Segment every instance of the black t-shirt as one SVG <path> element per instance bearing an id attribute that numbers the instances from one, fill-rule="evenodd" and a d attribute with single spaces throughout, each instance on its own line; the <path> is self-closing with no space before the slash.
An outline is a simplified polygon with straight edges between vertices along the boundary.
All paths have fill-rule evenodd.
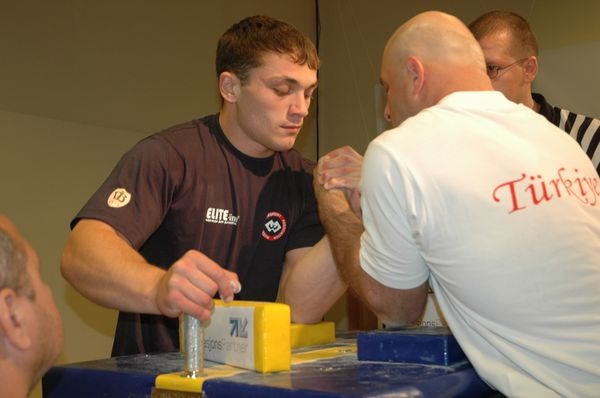
<path id="1" fill-rule="evenodd" d="M 224 267 L 238 273 L 243 289 L 235 298 L 243 300 L 275 301 L 285 255 L 288 250 L 314 245 L 324 234 L 318 218 L 316 203 L 312 186 L 312 170 L 315 164 L 303 158 L 294 150 L 276 154 L 267 158 L 252 158 L 238 151 L 225 137 L 218 123 L 218 114 L 170 128 L 143 140 L 126 153 L 107 179 L 73 220 L 72 227 L 81 218 L 99 219 L 109 224 L 125 236 L 147 261 L 166 269 L 189 249 L 197 249 Z M 178 348 L 178 319 L 152 315 L 120 312 L 112 355 L 170 351 Z"/>

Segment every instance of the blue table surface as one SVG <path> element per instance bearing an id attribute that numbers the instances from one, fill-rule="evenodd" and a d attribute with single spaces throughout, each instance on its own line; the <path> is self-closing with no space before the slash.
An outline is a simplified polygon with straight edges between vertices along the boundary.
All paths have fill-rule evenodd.
<path id="1" fill-rule="evenodd" d="M 291 371 L 267 374 L 248 371 L 230 377 L 205 380 L 203 390 L 206 398 L 245 397 L 410 397 L 487 397 L 495 394 L 478 376 L 467 360 L 449 365 L 438 365 L 411 363 L 396 363 L 358 360 L 356 352 L 337 357 L 318 360 L 293 365 Z M 156 375 L 177 372 L 183 368 L 183 359 L 178 352 L 160 354 L 127 356 L 55 366 L 43 377 L 43 394 L 44 398 L 67 397 L 126 397 L 130 398 L 150 397 Z M 323 347 L 345 346 L 351 340 L 339 341 Z"/>

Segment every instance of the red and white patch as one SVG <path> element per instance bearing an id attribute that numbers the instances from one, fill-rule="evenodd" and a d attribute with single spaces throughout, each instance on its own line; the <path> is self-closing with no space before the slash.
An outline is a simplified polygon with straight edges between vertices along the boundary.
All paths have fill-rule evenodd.
<path id="1" fill-rule="evenodd" d="M 261 233 L 262 237 L 270 241 L 274 241 L 280 239 L 285 233 L 287 229 L 287 223 L 285 217 L 280 213 L 276 211 L 272 211 L 267 214 L 265 222 Z"/>

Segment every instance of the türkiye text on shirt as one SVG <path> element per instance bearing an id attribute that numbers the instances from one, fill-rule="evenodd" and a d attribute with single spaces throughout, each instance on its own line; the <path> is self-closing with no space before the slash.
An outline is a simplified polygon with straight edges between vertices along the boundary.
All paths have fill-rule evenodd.
<path id="1" fill-rule="evenodd" d="M 504 182 L 495 187 L 493 191 L 493 198 L 495 202 L 509 204 L 509 213 L 525 210 L 531 205 L 536 206 L 553 200 L 566 199 L 575 199 L 584 204 L 594 207 L 598 202 L 600 195 L 600 183 L 597 176 L 581 176 L 578 169 L 567 169 L 562 167 L 557 170 L 556 175 L 546 176 L 523 173 L 516 179 Z"/>

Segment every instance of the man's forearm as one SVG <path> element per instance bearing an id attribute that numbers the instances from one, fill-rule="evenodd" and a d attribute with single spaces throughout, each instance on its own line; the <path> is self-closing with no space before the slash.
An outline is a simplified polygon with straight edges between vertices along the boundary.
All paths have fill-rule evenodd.
<path id="1" fill-rule="evenodd" d="M 360 221 L 354 212 L 350 208 L 340 213 L 332 213 L 322 218 L 323 225 L 330 240 L 331 250 L 339 272 L 346 283 L 350 283 L 357 280 L 361 271 L 359 258 L 360 238 L 363 231 L 363 227 Z"/>
<path id="2" fill-rule="evenodd" d="M 287 264 L 290 268 L 284 268 L 281 286 L 281 299 L 291 307 L 292 323 L 315 323 L 321 321 L 326 313 L 344 293 L 346 289 L 346 285 L 342 280 L 335 265 L 331 252 L 328 238 L 325 237 L 310 249 L 297 249 L 287 256 L 286 262 L 293 260 L 291 257 L 298 254 L 302 257 L 293 264 Z"/>
<path id="3" fill-rule="evenodd" d="M 141 255 L 134 250 L 110 227 L 98 221 L 92 220 L 82 220 L 71 233 L 61 259 L 61 271 L 64 277 L 82 294 L 99 305 L 130 312 L 159 313 L 155 300 L 155 294 L 154 289 L 158 281 L 165 271 L 159 268 L 147 264 Z"/>
<path id="4" fill-rule="evenodd" d="M 332 251 L 339 273 L 347 284 L 377 317 L 387 323 L 397 325 L 405 325 L 415 321 L 421 314 L 425 303 L 428 286 L 427 282 L 413 289 L 396 289 L 385 286 L 363 271 L 360 264 L 360 240 L 364 229 L 361 221 L 356 214 L 350 208 L 341 191 L 323 191 L 318 191 L 320 217 L 330 240 Z"/>
<path id="5" fill-rule="evenodd" d="M 319 212 L 322 223 L 325 229 L 330 242 L 331 249 L 337 269 L 342 278 L 360 297 L 364 297 L 364 290 L 362 284 L 363 272 L 360 266 L 359 252 L 360 248 L 360 238 L 364 230 L 361 221 L 352 209 L 341 190 L 333 190 L 325 191 L 322 187 L 319 193 Z"/>

